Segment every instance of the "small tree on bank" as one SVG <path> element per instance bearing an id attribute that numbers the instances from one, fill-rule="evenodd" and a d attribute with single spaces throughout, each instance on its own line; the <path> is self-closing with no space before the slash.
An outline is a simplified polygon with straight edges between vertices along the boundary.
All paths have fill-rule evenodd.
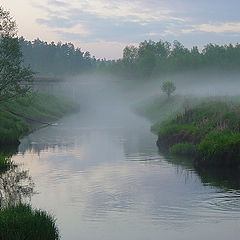
<path id="1" fill-rule="evenodd" d="M 169 98 L 172 93 L 176 90 L 176 87 L 174 83 L 170 81 L 165 81 L 164 83 L 163 81 L 161 88 L 162 92 L 167 94 L 168 98 Z"/>
<path id="2" fill-rule="evenodd" d="M 19 41 L 16 35 L 16 25 L 15 21 L 11 17 L 9 12 L 4 10 L 0 5 L 0 102 L 4 102 L 16 97 L 25 95 L 30 89 L 29 83 L 31 83 L 33 79 L 33 72 L 28 68 L 23 66 L 23 58 Z"/>

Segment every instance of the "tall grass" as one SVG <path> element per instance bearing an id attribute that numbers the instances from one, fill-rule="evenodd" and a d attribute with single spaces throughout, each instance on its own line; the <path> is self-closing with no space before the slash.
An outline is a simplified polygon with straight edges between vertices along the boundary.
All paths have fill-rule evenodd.
<path id="1" fill-rule="evenodd" d="M 189 156 L 195 157 L 194 156 L 196 155 L 197 151 L 197 146 L 192 143 L 178 143 L 169 148 L 169 152 L 176 155 Z"/>
<path id="2" fill-rule="evenodd" d="M 24 97 L 21 97 L 3 104 L 0 107 L 0 145 L 15 145 L 19 143 L 19 139 L 31 131 L 38 126 L 43 121 L 47 122 L 51 122 L 61 117 L 65 114 L 70 112 L 77 111 L 79 107 L 75 104 L 69 101 L 60 98 L 55 96 L 44 94 L 31 93 Z"/>
<path id="3" fill-rule="evenodd" d="M 156 97 L 152 97 L 144 101 L 139 103 L 134 106 L 133 107 L 136 113 L 142 116 L 143 116 L 149 120 L 154 123 L 151 127 L 151 131 L 156 134 L 158 134 L 159 129 L 163 126 L 162 125 L 165 121 L 169 121 L 169 119 L 174 119 L 178 114 L 183 113 L 190 108 L 197 105 L 202 101 L 203 101 L 202 98 L 194 98 L 191 96 L 182 96 L 178 95 L 172 96 L 169 99 L 165 96 L 161 95 Z"/>
<path id="4" fill-rule="evenodd" d="M 236 98 L 225 98 L 225 100 L 213 98 L 194 107 L 181 112 L 174 117 L 166 121 L 162 121 L 158 128 L 158 139 L 157 143 L 159 147 L 169 151 L 175 154 L 184 155 L 193 155 L 193 152 L 196 152 L 195 157 L 195 163 L 200 165 L 229 166 L 240 166 L 240 99 L 235 97 Z"/>
<path id="5" fill-rule="evenodd" d="M 12 206 L 0 211 L 0 240 L 59 240 L 59 232 L 57 228 L 55 223 L 55 219 L 49 214 L 44 211 L 32 209 L 32 206 L 26 205 L 21 204 L 17 206 Z"/>
<path id="6" fill-rule="evenodd" d="M 145 117 L 151 121 L 153 122 L 161 120 L 166 120 L 171 116 L 180 111 L 184 109 L 184 106 L 187 101 L 184 97 L 178 96 L 173 96 L 169 98 L 161 95 L 160 96 L 152 97 L 141 102 L 133 106 L 135 112 Z"/>

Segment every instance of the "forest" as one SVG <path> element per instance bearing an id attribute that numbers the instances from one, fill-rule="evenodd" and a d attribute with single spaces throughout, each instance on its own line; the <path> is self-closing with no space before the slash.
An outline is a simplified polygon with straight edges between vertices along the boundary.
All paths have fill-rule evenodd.
<path id="1" fill-rule="evenodd" d="M 239 71 L 240 57 L 240 44 L 232 45 L 234 44 L 220 45 L 209 43 L 200 51 L 196 45 L 190 49 L 186 48 L 183 44 L 176 40 L 172 44 L 166 41 L 165 42 L 161 40 L 157 42 L 151 41 L 147 41 L 141 42 L 138 47 L 132 46 L 127 46 L 123 51 L 123 58 L 116 61 L 113 61 L 105 67 L 106 71 L 123 77 L 128 79 L 130 78 L 145 79 L 162 77 L 168 74 L 174 74 L 186 71 L 206 70 L 207 71 L 217 71 L 221 70 L 226 71 Z"/>
<path id="2" fill-rule="evenodd" d="M 53 42 L 49 43 L 37 39 L 33 41 L 27 41 L 22 36 L 19 40 L 22 48 L 25 64 L 31 66 L 32 70 L 42 76 L 53 76 L 51 77 L 82 74 L 92 72 L 100 72 L 106 74 L 110 74 L 125 79 L 138 79 L 143 80 L 162 77 L 171 74 L 201 70 L 212 71 L 230 71 L 232 72 L 239 71 L 240 61 L 240 44 L 236 44 L 220 45 L 209 43 L 200 51 L 199 47 L 195 46 L 190 49 L 184 46 L 183 44 L 176 40 L 172 43 L 161 40 L 157 42 L 151 40 L 141 42 L 138 47 L 134 46 L 126 46 L 123 51 L 123 55 L 121 59 L 115 60 L 97 59 L 88 52 L 83 52 L 80 47 L 76 47 L 71 43 L 64 43 L 58 42 L 57 44 Z"/>
<path id="3" fill-rule="evenodd" d="M 99 61 L 95 59 L 95 56 L 91 57 L 91 55 L 88 51 L 84 52 L 79 48 L 77 48 L 71 43 L 63 43 L 59 42 L 56 44 L 53 42 L 49 43 L 36 39 L 33 41 L 27 41 L 22 36 L 19 40 L 21 46 L 25 64 L 30 66 L 35 73 L 40 76 L 45 76 L 52 77 L 82 74 L 90 71 L 94 69 Z"/>

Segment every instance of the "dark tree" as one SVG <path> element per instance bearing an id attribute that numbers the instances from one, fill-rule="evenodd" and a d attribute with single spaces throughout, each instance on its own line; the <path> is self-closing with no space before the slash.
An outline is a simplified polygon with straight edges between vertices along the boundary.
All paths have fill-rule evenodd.
<path id="1" fill-rule="evenodd" d="M 168 98 L 169 98 L 172 93 L 176 90 L 176 87 L 174 83 L 170 81 L 167 81 L 163 82 L 163 83 L 161 87 L 161 90 L 165 93 L 167 94 Z"/>
<path id="2" fill-rule="evenodd" d="M 23 59 L 21 49 L 18 38 L 16 36 L 16 25 L 15 21 L 11 17 L 9 12 L 0 7 L 0 101 L 6 101 L 13 98 L 26 94 L 30 89 L 29 83 L 31 83 L 33 79 L 33 72 L 27 67 L 23 67 Z"/>

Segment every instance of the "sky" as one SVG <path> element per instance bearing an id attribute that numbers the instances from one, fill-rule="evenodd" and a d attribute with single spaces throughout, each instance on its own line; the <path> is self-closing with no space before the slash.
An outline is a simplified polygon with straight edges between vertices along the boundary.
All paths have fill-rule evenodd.
<path id="1" fill-rule="evenodd" d="M 176 39 L 181 42 L 187 47 L 198 46 L 201 48 L 208 43 L 224 44 L 240 42 L 240 17 L 239 13 L 240 5 L 240 0 L 132 0 L 36 0 L 0 0 L 0 5 L 10 12 L 17 22 L 18 28 L 18 35 L 23 36 L 28 40 L 33 40 L 39 38 L 44 41 L 51 42 L 72 42 L 76 47 L 80 47 L 84 51 L 90 51 L 90 53 L 98 58 L 115 59 L 122 57 L 122 51 L 126 45 L 136 45 L 145 40 L 152 40 L 157 41 L 161 40 L 171 42 Z"/>

